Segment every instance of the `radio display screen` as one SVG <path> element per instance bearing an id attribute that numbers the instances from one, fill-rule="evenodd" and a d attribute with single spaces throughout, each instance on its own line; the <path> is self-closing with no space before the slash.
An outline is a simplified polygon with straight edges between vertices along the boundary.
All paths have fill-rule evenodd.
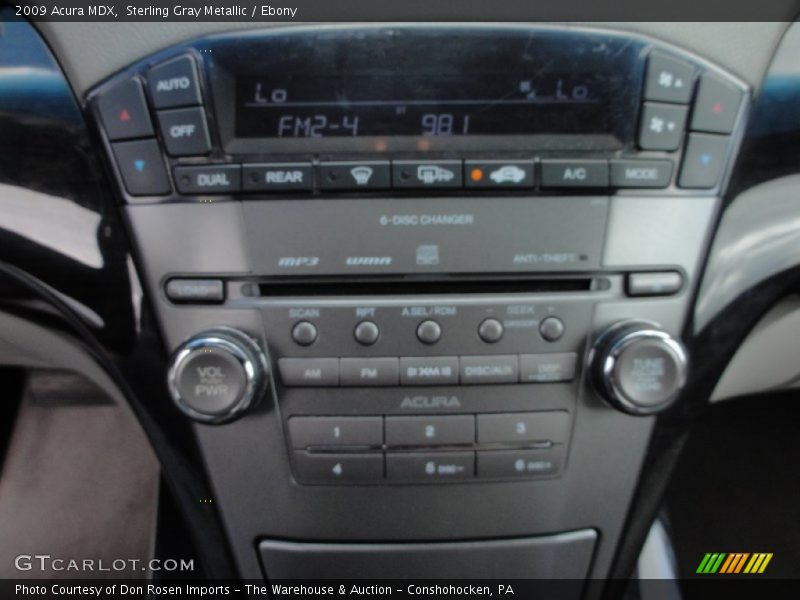
<path id="1" fill-rule="evenodd" d="M 223 143 L 230 153 L 458 150 L 525 150 L 542 147 L 618 149 L 632 142 L 640 99 L 644 65 L 642 44 L 601 32 L 573 32 L 517 27 L 428 28 L 417 26 L 358 28 L 334 27 L 290 30 L 261 37 L 251 43 L 238 37 L 217 44 L 206 52 Z"/>
<path id="2" fill-rule="evenodd" d="M 394 77 L 347 73 L 343 77 L 292 75 L 239 79 L 237 83 L 236 135 L 240 137 L 305 138 L 379 136 L 465 136 L 474 135 L 601 134 L 611 131 L 612 100 L 623 82 L 618 78 L 586 73 L 538 74 L 532 70 L 502 73 L 442 73 Z"/>

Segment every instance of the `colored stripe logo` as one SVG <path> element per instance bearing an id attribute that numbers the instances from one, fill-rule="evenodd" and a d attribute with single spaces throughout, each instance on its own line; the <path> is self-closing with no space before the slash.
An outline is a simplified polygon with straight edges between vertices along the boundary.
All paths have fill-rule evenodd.
<path id="1" fill-rule="evenodd" d="M 706 553 L 695 573 L 702 574 L 762 574 L 773 557 L 773 553 Z"/>

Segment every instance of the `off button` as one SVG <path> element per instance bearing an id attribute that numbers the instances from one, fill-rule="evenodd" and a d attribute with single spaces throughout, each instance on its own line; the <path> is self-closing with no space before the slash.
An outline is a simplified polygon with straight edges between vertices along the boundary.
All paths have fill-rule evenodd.
<path id="1" fill-rule="evenodd" d="M 210 150 L 210 140 L 204 110 L 199 107 L 174 110 L 162 111 L 158 112 L 158 122 L 167 151 L 170 155 L 177 156 L 206 155 Z"/>

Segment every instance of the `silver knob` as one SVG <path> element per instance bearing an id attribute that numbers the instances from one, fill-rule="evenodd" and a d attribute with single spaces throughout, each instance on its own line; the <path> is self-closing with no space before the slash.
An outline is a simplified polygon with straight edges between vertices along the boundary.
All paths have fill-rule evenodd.
<path id="1" fill-rule="evenodd" d="M 686 383 L 688 367 L 688 357 L 684 346 L 653 323 L 638 321 L 624 321 L 611 327 L 599 336 L 589 356 L 591 381 L 596 389 L 610 404 L 626 413 L 634 415 L 647 415 L 662 411 L 674 402 Z"/>
<path id="2" fill-rule="evenodd" d="M 169 391 L 178 408 L 194 420 L 206 423 L 217 424 L 230 421 L 238 417 L 261 397 L 265 390 L 268 364 L 263 353 L 255 340 L 240 331 L 227 327 L 219 327 L 198 334 L 185 342 L 177 349 L 171 358 L 167 376 Z"/>

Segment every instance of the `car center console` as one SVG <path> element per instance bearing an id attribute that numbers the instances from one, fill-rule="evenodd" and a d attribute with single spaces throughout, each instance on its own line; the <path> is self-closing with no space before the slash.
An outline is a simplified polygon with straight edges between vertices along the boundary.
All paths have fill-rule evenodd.
<path id="1" fill-rule="evenodd" d="M 96 88 L 86 100 L 117 182 L 141 272 L 173 360 L 166 378 L 177 407 L 193 420 L 235 556 L 245 577 L 454 576 L 581 578 L 607 575 L 646 449 L 654 414 L 675 401 L 692 363 L 679 339 L 747 111 L 750 91 L 739 80 L 690 54 L 645 38 L 587 28 L 496 26 L 321 26 L 198 39 L 144 60 Z"/>

